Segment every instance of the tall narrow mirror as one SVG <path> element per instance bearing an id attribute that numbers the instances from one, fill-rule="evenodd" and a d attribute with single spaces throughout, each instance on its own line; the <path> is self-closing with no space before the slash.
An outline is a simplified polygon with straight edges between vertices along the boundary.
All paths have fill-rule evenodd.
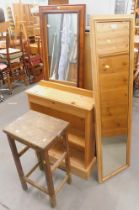
<path id="1" fill-rule="evenodd" d="M 128 167 L 130 163 L 131 119 L 132 100 L 133 68 L 133 39 L 132 41 L 133 33 L 133 16 L 113 16 L 111 17 L 96 17 L 92 18 L 91 26 L 92 28 L 91 38 L 92 46 L 92 55 L 93 87 L 93 91 L 95 99 L 96 119 L 97 150 L 98 164 L 99 181 L 102 182 L 115 175 L 123 170 Z"/>
<path id="2" fill-rule="evenodd" d="M 84 48 L 85 20 L 85 5 L 61 5 L 57 6 L 40 7 L 40 13 L 42 29 L 41 35 L 43 44 L 43 52 L 45 79 L 57 82 L 61 82 L 65 84 L 81 87 L 83 87 L 83 77 L 84 61 L 83 52 Z"/>

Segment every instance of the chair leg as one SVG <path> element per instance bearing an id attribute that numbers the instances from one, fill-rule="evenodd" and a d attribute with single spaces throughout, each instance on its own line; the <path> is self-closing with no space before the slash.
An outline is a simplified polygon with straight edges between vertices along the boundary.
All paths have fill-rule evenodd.
<path id="1" fill-rule="evenodd" d="M 8 74 L 7 78 L 7 82 L 8 88 L 10 92 L 11 95 L 12 93 L 12 85 L 10 76 Z"/>
<path id="2" fill-rule="evenodd" d="M 30 84 L 29 83 L 26 77 L 26 74 L 24 77 L 24 82 L 26 86 Z"/>
<path id="3" fill-rule="evenodd" d="M 21 65 L 19 69 L 20 79 L 21 80 L 23 80 L 25 85 L 28 85 L 28 83 L 25 70 L 24 68 L 24 64 L 23 66 Z"/>
<path id="4" fill-rule="evenodd" d="M 46 152 L 43 152 L 42 156 L 44 168 L 45 175 L 48 189 L 48 191 L 50 198 L 51 206 L 54 207 L 56 206 L 56 197 L 54 187 L 52 176 L 52 174 L 50 166 L 48 151 L 44 151 Z"/>
<path id="5" fill-rule="evenodd" d="M 22 70 L 23 72 L 23 78 L 25 85 L 29 85 L 29 83 L 27 77 L 26 70 L 24 69 L 24 65 Z"/>
<path id="6" fill-rule="evenodd" d="M 4 100 L 4 98 L 2 94 L 0 92 L 0 102 L 3 102 Z"/>
<path id="7" fill-rule="evenodd" d="M 27 190 L 28 189 L 26 181 L 24 179 L 24 174 L 22 166 L 20 160 L 17 149 L 15 142 L 14 138 L 13 140 L 9 135 L 7 135 L 9 144 L 13 155 L 14 160 L 18 173 L 20 180 L 23 190 Z"/>

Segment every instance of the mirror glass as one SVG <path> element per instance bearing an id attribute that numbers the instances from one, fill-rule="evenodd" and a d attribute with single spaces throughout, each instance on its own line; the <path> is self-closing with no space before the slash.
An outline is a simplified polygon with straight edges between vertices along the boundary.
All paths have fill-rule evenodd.
<path id="1" fill-rule="evenodd" d="M 48 43 L 48 55 L 49 65 L 49 80 L 67 81 L 72 83 L 76 86 L 77 86 L 78 80 L 78 45 L 78 32 L 79 34 L 78 25 L 78 14 L 76 13 L 57 13 L 53 14 L 47 14 L 47 21 Z"/>
<path id="2" fill-rule="evenodd" d="M 129 83 L 129 57 L 128 53 L 126 54 L 122 54 L 104 57 L 100 58 L 100 95 L 101 117 L 101 132 L 102 154 L 102 164 L 103 178 L 115 172 L 126 165 L 127 160 L 126 159 L 128 135 L 128 106 L 129 97 L 128 93 Z"/>

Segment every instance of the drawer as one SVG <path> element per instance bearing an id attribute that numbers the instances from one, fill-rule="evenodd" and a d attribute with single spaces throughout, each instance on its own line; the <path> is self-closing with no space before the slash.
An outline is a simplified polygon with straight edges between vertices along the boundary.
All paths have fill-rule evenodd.
<path id="1" fill-rule="evenodd" d="M 129 91 L 129 55 L 125 53 L 123 54 L 115 55 L 99 57 L 99 67 L 100 75 L 99 73 L 100 85 L 100 96 L 101 116 L 102 136 L 125 135 L 127 134 L 127 125 L 128 109 L 129 103 L 128 105 L 129 97 L 128 93 Z"/>
<path id="2" fill-rule="evenodd" d="M 128 119 L 128 104 L 126 105 L 122 105 L 118 104 L 117 106 L 117 103 L 115 107 L 115 105 L 109 106 L 103 106 L 102 105 L 103 109 L 101 117 L 101 124 L 102 136 L 106 137 L 107 136 L 112 136 L 119 135 L 119 136 L 123 135 L 127 135 Z"/>
<path id="3" fill-rule="evenodd" d="M 85 118 L 87 111 L 85 110 L 81 110 L 80 108 L 73 105 L 61 103 L 57 101 L 56 101 L 46 98 L 35 95 L 32 95 L 28 94 L 28 100 L 30 104 L 30 108 L 32 105 L 32 104 L 36 104 L 41 106 L 55 110 L 65 112 L 63 113 L 67 112 L 65 113 L 71 114 L 77 116 L 81 118 Z"/>
<path id="4" fill-rule="evenodd" d="M 113 73 L 105 75 L 103 74 L 104 75 L 100 75 L 100 86 L 101 90 L 109 90 L 114 89 L 118 87 L 127 87 L 129 84 L 129 76 L 128 72 L 122 72 L 121 74 L 117 73 Z"/>
<path id="5" fill-rule="evenodd" d="M 100 93 L 101 95 L 100 100 L 101 106 L 110 106 L 110 107 L 116 104 L 118 105 L 116 106 L 120 106 L 122 104 L 127 104 L 129 99 L 129 87 L 127 86 L 125 87 L 121 87 L 123 88 L 118 87 L 114 89 L 108 90 L 101 90 Z"/>
<path id="6" fill-rule="evenodd" d="M 106 75 L 114 73 L 118 73 L 121 74 L 121 72 L 128 72 L 129 64 L 129 55 L 127 54 L 121 54 L 119 55 L 108 56 L 100 57 L 99 60 L 99 70 L 101 75 Z"/>
<path id="7" fill-rule="evenodd" d="M 118 87 L 122 88 L 128 86 L 129 76 L 129 56 L 126 54 L 122 54 L 124 55 L 119 55 L 100 58 L 99 59 L 100 80 L 100 86 L 101 90 L 109 90 L 114 89 Z"/>
<path id="8" fill-rule="evenodd" d="M 125 116 L 115 116 L 112 118 L 113 117 L 109 118 L 102 118 L 102 131 L 112 130 L 120 128 L 127 128 L 128 120 L 127 116 L 129 116 L 127 115 Z"/>
<path id="9" fill-rule="evenodd" d="M 101 55 L 114 53 L 123 52 L 128 52 L 129 50 L 129 22 L 109 22 L 105 23 L 97 23 L 96 29 L 97 37 L 97 44 L 98 54 Z"/>
<path id="10" fill-rule="evenodd" d="M 118 129 L 118 130 L 122 129 L 126 129 L 127 128 L 128 118 L 128 104 L 126 105 L 120 104 L 118 104 L 113 105 L 101 106 L 101 118 L 102 132 L 113 131 Z"/>

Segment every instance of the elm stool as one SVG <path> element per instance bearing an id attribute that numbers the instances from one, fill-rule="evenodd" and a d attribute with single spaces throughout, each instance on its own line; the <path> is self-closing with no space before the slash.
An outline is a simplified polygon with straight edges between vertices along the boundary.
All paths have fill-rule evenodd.
<path id="1" fill-rule="evenodd" d="M 7 126 L 4 131 L 7 135 L 9 143 L 13 156 L 18 173 L 23 190 L 28 190 L 27 183 L 28 183 L 50 196 L 50 200 L 52 207 L 56 207 L 56 193 L 63 187 L 66 182 L 71 183 L 70 165 L 69 154 L 68 142 L 67 133 L 67 128 L 69 127 L 69 123 L 65 121 L 43 114 L 33 111 L 29 111 Z M 24 175 L 23 169 L 20 161 L 20 157 L 30 148 L 35 150 L 37 154 L 39 162 L 30 170 L 27 175 Z M 49 156 L 48 152 L 58 141 L 62 141 L 64 146 L 65 150 L 59 159 L 52 165 L 49 160 Z M 67 174 L 57 189 L 54 189 L 54 185 L 53 181 L 52 174 L 60 165 L 65 159 L 65 169 Z M 47 188 L 39 185 L 34 181 L 32 181 L 29 177 L 37 167 L 43 168 L 47 183 Z M 27 146 L 20 152 L 18 152 L 15 141 L 17 141 Z"/>

